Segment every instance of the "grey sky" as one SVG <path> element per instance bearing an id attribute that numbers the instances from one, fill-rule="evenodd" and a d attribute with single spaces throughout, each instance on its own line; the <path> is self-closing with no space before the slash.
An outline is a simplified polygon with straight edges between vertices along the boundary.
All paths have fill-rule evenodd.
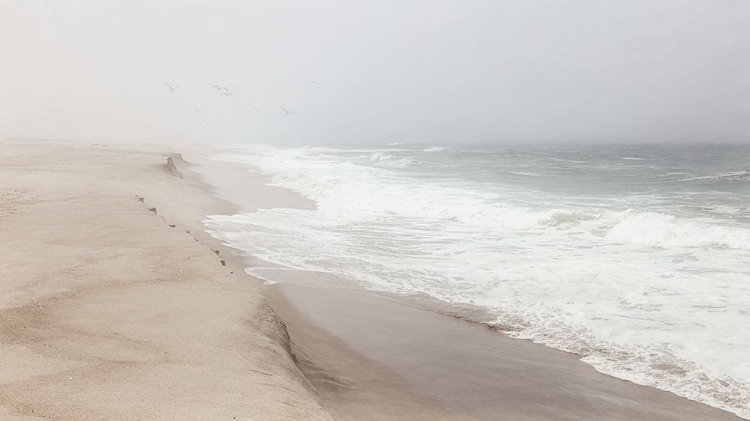
<path id="1" fill-rule="evenodd" d="M 743 0 L 560 0 L 290 1 L 169 1 L 147 0 L 78 1 L 0 0 L 0 137 L 101 140 L 235 142 L 427 142 L 557 140 L 644 141 L 750 140 L 750 2 Z M 220 97 L 210 85 L 227 85 L 235 97 Z M 181 88 L 169 93 L 164 81 Z M 197 115 L 188 105 L 206 109 Z M 280 108 L 296 111 L 286 116 Z"/>

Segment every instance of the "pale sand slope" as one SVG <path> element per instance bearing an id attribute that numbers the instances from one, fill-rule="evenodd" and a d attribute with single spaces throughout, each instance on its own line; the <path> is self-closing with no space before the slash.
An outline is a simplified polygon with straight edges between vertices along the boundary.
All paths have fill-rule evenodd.
<path id="1" fill-rule="evenodd" d="M 4 141 L 0 143 L 0 419 L 5 420 L 235 420 L 330 420 L 307 380 L 303 378 L 289 355 L 289 338 L 283 325 L 253 284 L 239 281 L 209 248 L 196 241 L 186 230 L 197 228 L 199 214 L 222 205 L 201 192 L 198 183 L 181 178 L 164 164 L 164 154 L 126 151 L 103 147 Z M 136 193 L 146 197 L 145 204 L 135 198 Z M 158 214 L 147 210 L 156 202 Z"/>

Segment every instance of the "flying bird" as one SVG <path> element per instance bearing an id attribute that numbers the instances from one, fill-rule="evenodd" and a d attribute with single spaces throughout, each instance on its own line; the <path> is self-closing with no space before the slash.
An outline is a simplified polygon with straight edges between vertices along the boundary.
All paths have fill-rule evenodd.
<path id="1" fill-rule="evenodd" d="M 216 85 L 212 85 L 212 89 L 228 91 L 228 88 L 224 86 Z"/>
<path id="2" fill-rule="evenodd" d="M 190 105 L 190 109 L 191 108 L 193 109 L 195 113 L 197 113 L 201 111 L 204 111 L 204 109 L 200 109 L 192 105 Z"/>
<path id="3" fill-rule="evenodd" d="M 212 120 L 208 120 L 202 119 L 203 122 L 207 125 L 211 124 L 214 121 Z"/>
<path id="4" fill-rule="evenodd" d="M 261 109 L 256 107 L 252 105 L 249 106 L 254 109 L 257 114 Z"/>
<path id="5" fill-rule="evenodd" d="M 294 111 L 290 110 L 283 108 L 285 109 L 282 109 L 283 112 L 288 115 L 289 114 L 297 114 Z"/>
<path id="6" fill-rule="evenodd" d="M 178 87 L 173 87 L 169 84 L 165 82 L 165 84 L 168 88 L 170 92 L 174 91 L 175 90 L 180 88 Z"/>
<path id="7" fill-rule="evenodd" d="M 322 86 L 323 85 L 318 82 L 314 80 L 309 80 L 310 83 L 314 85 Z"/>
<path id="8" fill-rule="evenodd" d="M 233 94 L 228 92 L 224 92 L 220 94 L 222 95 L 220 96 L 232 96 L 233 98 Z"/>

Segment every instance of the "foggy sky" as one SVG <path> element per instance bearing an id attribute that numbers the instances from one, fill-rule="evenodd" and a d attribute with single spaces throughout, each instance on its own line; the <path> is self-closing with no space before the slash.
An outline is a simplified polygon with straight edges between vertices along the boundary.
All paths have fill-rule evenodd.
<path id="1" fill-rule="evenodd" d="M 750 141 L 750 2 L 743 0 L 423 0 L 322 0 L 210 1 L 142 0 L 80 1 L 0 0 L 0 138 L 13 137 L 97 141 L 246 143 L 289 142 L 370 142 L 665 141 Z M 222 99 L 210 85 L 226 85 L 235 97 Z M 198 116 L 188 105 L 207 109 Z M 181 87 L 169 93 L 164 82 Z M 280 108 L 295 110 L 296 114 L 285 115 Z M 201 119 L 215 120 L 210 126 Z"/>

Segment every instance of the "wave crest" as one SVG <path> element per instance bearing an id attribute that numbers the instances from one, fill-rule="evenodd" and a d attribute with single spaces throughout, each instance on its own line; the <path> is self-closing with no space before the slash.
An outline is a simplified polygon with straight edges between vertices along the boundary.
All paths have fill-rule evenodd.
<path id="1" fill-rule="evenodd" d="M 743 182 L 750 181 L 750 171 L 737 171 L 739 172 L 724 173 L 708 175 L 690 177 L 681 179 L 676 181 L 682 182 L 695 181 L 738 181 Z"/>
<path id="2" fill-rule="evenodd" d="M 665 248 L 674 247 L 688 248 L 697 247 L 712 247 L 750 250 L 750 230 L 744 228 L 718 225 L 691 220 L 680 219 L 670 215 L 653 212 L 641 212 L 629 210 L 622 214 L 621 219 L 609 231 L 607 235 L 608 239 L 618 242 Z"/>
<path id="3" fill-rule="evenodd" d="M 438 152 L 450 149 L 446 147 L 433 146 L 435 147 L 430 147 L 423 150 L 423 152 Z"/>

